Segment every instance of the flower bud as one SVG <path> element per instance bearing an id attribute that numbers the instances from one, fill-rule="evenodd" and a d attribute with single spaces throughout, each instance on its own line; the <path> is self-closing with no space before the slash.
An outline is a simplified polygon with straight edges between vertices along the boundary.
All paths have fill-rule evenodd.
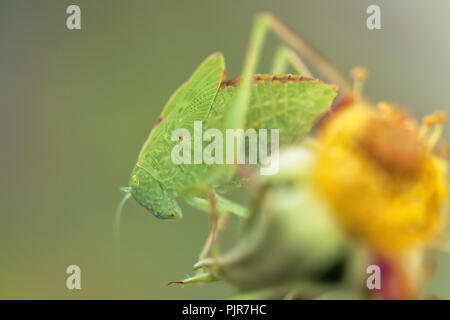
<path id="1" fill-rule="evenodd" d="M 288 149 L 280 155 L 280 170 L 278 174 L 266 177 L 257 193 L 257 200 L 245 232 L 235 247 L 222 256 L 201 261 L 195 266 L 209 272 L 217 278 L 233 285 L 245 292 L 273 288 L 277 294 L 284 295 L 292 291 L 298 291 L 301 295 L 314 296 L 323 292 L 324 288 L 348 279 L 348 273 L 355 255 L 353 248 L 325 204 L 320 200 L 308 182 L 308 167 L 312 155 L 303 148 Z M 357 286 L 364 285 L 364 280 L 357 280 Z M 361 279 L 360 274 L 352 273 L 356 278 Z"/>

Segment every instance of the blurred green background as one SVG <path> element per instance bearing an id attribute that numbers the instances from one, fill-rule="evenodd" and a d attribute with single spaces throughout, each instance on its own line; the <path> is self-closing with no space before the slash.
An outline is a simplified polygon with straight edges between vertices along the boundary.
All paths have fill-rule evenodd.
<path id="1" fill-rule="evenodd" d="M 368 93 L 376 100 L 399 101 L 423 114 L 439 108 L 449 110 L 448 89 L 450 74 L 450 44 L 448 34 L 450 27 L 450 2 L 445 0 L 398 0 L 394 1 L 360 0 L 290 0 L 267 1 L 261 0 L 121 1 L 43 0 L 39 1 L 3 0 L 0 4 L 0 137 L 1 141 L 0 244 L 0 299 L 43 298 L 135 298 L 139 299 L 226 298 L 233 293 L 232 288 L 219 284 L 203 286 L 167 287 L 166 283 L 192 273 L 191 268 L 207 234 L 206 216 L 184 206 L 185 216 L 182 221 L 170 222 L 157 220 L 131 200 L 125 207 L 120 258 L 116 260 L 112 237 L 112 221 L 115 208 L 122 196 L 118 188 L 127 184 L 128 176 L 140 149 L 168 97 L 210 52 L 221 51 L 225 54 L 229 78 L 237 76 L 241 67 L 254 13 L 269 10 L 283 19 L 347 73 L 355 64 L 368 67 L 372 74 L 367 86 Z M 431 289 L 443 298 L 450 298 L 449 258 L 442 257 L 439 274 Z M 78 264 L 82 271 L 82 290 L 68 290 L 65 286 L 67 265 Z M 366 9 L 369 4 L 381 5 L 382 30 L 370 31 L 366 28 Z M 69 31 L 66 27 L 66 7 L 74 3 L 81 7 L 82 30 Z M 267 43 L 267 49 L 260 72 L 268 71 L 270 55 L 277 43 L 273 37 Z M 226 241 L 232 242 L 233 231 Z"/>

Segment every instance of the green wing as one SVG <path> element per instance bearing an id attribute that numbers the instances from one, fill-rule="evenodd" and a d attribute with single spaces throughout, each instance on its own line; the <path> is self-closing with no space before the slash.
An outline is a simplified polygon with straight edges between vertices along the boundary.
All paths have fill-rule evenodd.
<path id="1" fill-rule="evenodd" d="M 317 121 L 330 107 L 337 94 L 337 87 L 333 85 L 327 85 L 318 80 L 299 76 L 285 75 L 255 75 L 252 86 L 246 122 L 246 128 L 261 129 L 279 129 L 279 136 L 280 148 L 297 143 L 309 132 Z M 237 93 L 240 82 L 233 80 L 222 84 L 203 128 L 203 132 L 209 128 L 221 128 L 225 138 L 225 129 L 223 125 Z M 236 180 L 229 182 L 230 170 L 233 170 L 232 166 L 222 165 L 191 165 L 190 171 L 195 171 L 198 184 L 208 184 L 215 187 L 220 186 L 226 190 L 231 186 L 236 185 Z M 207 146 L 210 142 L 205 142 L 203 147 Z M 172 181 L 175 185 L 178 181 Z M 270 147 L 270 137 L 268 143 Z"/>
<path id="2" fill-rule="evenodd" d="M 197 69 L 189 80 L 187 85 L 181 90 L 182 99 L 178 99 L 176 106 L 171 104 L 166 111 L 167 119 L 164 123 L 165 132 L 169 138 L 173 130 L 193 126 L 193 121 L 204 121 L 208 115 L 221 83 L 224 77 L 225 69 L 224 60 L 222 54 L 216 53 L 207 58 Z"/>
<path id="3" fill-rule="evenodd" d="M 145 152 L 147 149 L 147 147 L 153 139 L 152 138 L 160 135 L 160 131 L 164 129 L 164 126 L 161 126 L 161 122 L 165 119 L 167 114 L 177 105 L 178 101 L 182 100 L 183 94 L 183 90 L 189 82 L 185 82 L 173 93 L 164 107 L 162 113 L 158 118 L 152 130 L 151 131 L 149 136 L 141 149 L 138 159 L 140 162 L 144 157 Z"/>
<path id="4" fill-rule="evenodd" d="M 261 129 L 279 129 L 280 147 L 299 142 L 311 129 L 316 122 L 330 107 L 337 94 L 337 87 L 333 85 L 328 85 L 318 80 L 300 76 L 283 74 L 281 75 L 255 75 L 251 89 L 251 93 L 246 121 L 246 128 Z M 207 122 L 214 126 L 222 122 L 222 116 L 229 110 L 238 90 L 238 84 L 231 82 L 233 84 L 220 89 Z"/>
<path id="5" fill-rule="evenodd" d="M 171 152 L 173 148 L 178 142 L 171 141 L 171 135 L 174 130 L 184 128 L 190 131 L 193 139 L 193 125 L 194 121 L 204 121 L 208 115 L 219 88 L 224 76 L 225 68 L 224 60 L 222 54 L 216 53 L 204 60 L 188 81 L 184 84 L 173 94 L 164 108 L 158 121 L 142 149 L 138 160 L 142 166 L 151 171 L 152 175 L 160 181 L 171 179 L 177 172 L 184 169 L 174 164 L 171 159 Z"/>

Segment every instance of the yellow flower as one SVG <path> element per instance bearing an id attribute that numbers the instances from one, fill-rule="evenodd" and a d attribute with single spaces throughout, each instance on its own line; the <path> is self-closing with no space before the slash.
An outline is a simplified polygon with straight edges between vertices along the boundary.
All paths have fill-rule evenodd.
<path id="1" fill-rule="evenodd" d="M 444 203 L 447 197 L 446 162 L 433 154 L 433 148 L 441 132 L 440 125 L 444 119 L 442 114 L 427 118 L 423 128 L 419 128 L 415 121 L 402 112 L 386 104 L 380 104 L 378 109 L 358 99 L 354 104 L 335 115 L 319 134 L 319 146 L 313 170 L 313 179 L 319 191 L 331 206 L 339 221 L 355 236 L 365 240 L 376 252 L 389 256 L 430 245 L 442 231 L 445 221 L 443 214 Z"/>

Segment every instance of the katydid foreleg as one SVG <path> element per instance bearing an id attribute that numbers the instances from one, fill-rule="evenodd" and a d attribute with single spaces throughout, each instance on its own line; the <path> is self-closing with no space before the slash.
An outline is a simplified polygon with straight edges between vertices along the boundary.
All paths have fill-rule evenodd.
<path id="1" fill-rule="evenodd" d="M 244 207 L 237 203 L 227 199 L 221 196 L 216 194 L 217 202 L 217 210 L 219 215 L 221 215 L 228 212 L 242 218 L 248 218 L 248 210 Z M 191 198 L 187 198 L 186 201 L 189 205 L 202 211 L 209 213 L 210 207 L 208 200 L 202 198 L 196 197 Z"/>

